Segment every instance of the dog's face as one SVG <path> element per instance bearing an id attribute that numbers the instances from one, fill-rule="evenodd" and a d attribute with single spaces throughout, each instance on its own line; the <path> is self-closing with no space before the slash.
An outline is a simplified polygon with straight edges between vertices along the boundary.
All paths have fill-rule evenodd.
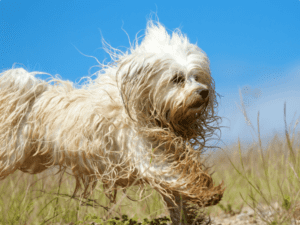
<path id="1" fill-rule="evenodd" d="M 131 51 L 132 54 L 128 55 L 121 60 L 119 65 L 118 72 L 121 76 L 122 84 L 121 91 L 124 104 L 130 114 L 130 108 L 139 114 L 139 119 L 144 120 L 144 124 L 151 124 L 164 129 L 168 129 L 177 135 L 188 139 L 192 139 L 200 136 L 204 137 L 205 129 L 213 115 L 215 99 L 214 83 L 210 73 L 208 58 L 204 52 L 195 45 L 189 43 L 186 37 L 177 32 L 171 38 L 162 26 L 157 26 L 147 28 L 146 36 L 140 45 Z"/>
<path id="2" fill-rule="evenodd" d="M 152 113 L 158 126 L 165 128 L 169 128 L 179 135 L 189 138 L 199 136 L 199 132 L 191 132 L 192 130 L 196 131 L 201 123 L 202 129 L 208 114 L 211 109 L 215 96 L 212 80 L 208 66 L 208 61 L 205 68 L 202 68 L 200 63 L 195 62 L 191 62 L 187 65 L 183 65 L 179 62 L 172 59 L 170 64 L 166 71 L 155 75 L 151 84 L 153 88 L 149 93 L 149 96 L 152 101 Z M 203 53 L 199 51 L 199 60 L 203 60 Z M 189 66 L 194 69 L 189 70 Z"/>

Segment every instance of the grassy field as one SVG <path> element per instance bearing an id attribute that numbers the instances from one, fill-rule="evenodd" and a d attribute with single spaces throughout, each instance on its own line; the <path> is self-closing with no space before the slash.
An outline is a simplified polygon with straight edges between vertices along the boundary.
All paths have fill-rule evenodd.
<path id="1" fill-rule="evenodd" d="M 113 210 L 111 214 L 108 214 L 109 209 L 111 209 L 113 205 L 106 196 L 102 192 L 102 188 L 100 183 L 91 197 L 96 201 L 89 201 L 78 198 L 71 198 L 75 185 L 75 179 L 71 176 L 65 173 L 62 178 L 61 186 L 60 184 L 60 174 L 56 175 L 44 173 L 36 175 L 29 175 L 21 172 L 17 172 L 0 182 L 0 224 L 66 224 L 79 221 L 96 221 L 100 218 L 106 219 L 116 216 L 121 217 L 124 213 L 130 218 L 142 219 L 146 217 L 152 219 L 156 217 L 164 212 L 164 208 L 159 195 L 155 192 L 150 189 L 145 194 L 149 194 L 153 192 L 152 196 L 141 202 L 135 202 L 123 197 L 123 192 L 118 193 L 117 201 L 122 198 L 118 205 Z M 134 187 L 127 191 L 131 198 L 139 198 L 134 195 L 135 191 Z"/>
<path id="2" fill-rule="evenodd" d="M 231 214 L 238 213 L 242 207 L 248 205 L 255 210 L 259 204 L 269 205 L 273 210 L 278 211 L 272 219 L 265 218 L 266 224 L 289 224 L 292 217 L 300 217 L 299 202 L 300 180 L 299 133 L 295 134 L 294 128 L 298 122 L 291 127 L 285 126 L 286 136 L 275 135 L 266 147 L 262 147 L 258 128 L 256 141 L 246 149 L 239 142 L 226 149 L 220 149 L 216 151 L 206 160 L 207 164 L 212 166 L 213 178 L 217 184 L 224 180 L 226 190 L 220 205 L 206 208 L 206 214 L 218 214 L 221 210 Z M 103 193 L 99 183 L 92 197 L 95 201 L 88 201 L 78 198 L 70 198 L 74 190 L 76 180 L 65 172 L 63 176 L 48 172 L 36 175 L 31 175 L 17 172 L 0 182 L 0 224 L 68 224 L 82 224 L 84 220 L 88 224 L 101 218 L 105 219 L 124 214 L 131 218 L 142 219 L 146 217 L 151 219 L 164 215 L 168 215 L 159 195 L 149 187 L 144 196 L 148 195 L 153 192 L 151 196 L 140 202 L 134 202 L 124 197 L 122 192 L 118 192 L 117 205 L 112 204 Z M 137 199 L 135 188 L 131 188 L 128 193 L 132 198 Z M 273 203 L 277 203 L 279 208 L 272 207 Z"/>
<path id="3" fill-rule="evenodd" d="M 227 188 L 220 204 L 216 207 L 211 207 L 207 210 L 208 214 L 213 213 L 217 213 L 221 210 L 225 211 L 230 214 L 234 214 L 240 212 L 243 206 L 250 206 L 267 224 L 275 225 L 278 224 L 290 224 L 292 219 L 296 219 L 300 220 L 300 203 L 299 199 L 300 187 L 300 170 L 299 166 L 300 160 L 299 154 L 300 148 L 300 132 L 295 132 L 300 119 L 293 124 L 288 125 L 285 119 L 284 136 L 274 135 L 271 141 L 264 148 L 259 133 L 259 115 L 258 113 L 257 130 L 255 130 L 251 122 L 249 125 L 256 135 L 256 141 L 246 148 L 239 142 L 225 149 L 219 150 L 215 152 L 210 156 L 214 171 L 213 177 L 214 181 L 218 183 L 223 179 Z M 274 213 L 275 217 L 271 218 L 264 218 L 256 208 L 261 205 L 266 206 Z M 249 120 L 244 110 L 244 115 L 247 121 Z M 284 105 L 284 116 L 286 114 Z"/>

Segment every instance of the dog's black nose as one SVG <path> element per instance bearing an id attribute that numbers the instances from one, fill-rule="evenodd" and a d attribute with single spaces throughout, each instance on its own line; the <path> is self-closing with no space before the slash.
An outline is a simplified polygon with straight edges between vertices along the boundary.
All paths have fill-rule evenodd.
<path id="1" fill-rule="evenodd" d="M 197 93 L 201 96 L 204 101 L 208 99 L 207 98 L 209 94 L 209 90 L 207 89 L 201 89 L 197 90 Z"/>
<path id="2" fill-rule="evenodd" d="M 201 97 L 204 99 L 206 99 L 209 93 L 209 91 L 207 90 L 202 90 L 200 93 Z"/>
<path id="3" fill-rule="evenodd" d="M 192 103 L 189 107 L 192 108 L 198 108 L 204 104 L 206 104 L 209 100 L 209 90 L 207 89 L 199 89 L 195 92 L 200 96 L 194 99 Z"/>

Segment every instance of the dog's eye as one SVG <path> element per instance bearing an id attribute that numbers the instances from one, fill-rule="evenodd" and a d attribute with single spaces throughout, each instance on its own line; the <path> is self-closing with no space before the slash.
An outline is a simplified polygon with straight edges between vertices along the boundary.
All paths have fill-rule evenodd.
<path id="1" fill-rule="evenodd" d="M 185 78 L 183 74 L 181 73 L 176 74 L 172 79 L 172 82 L 177 84 L 181 84 L 185 82 Z"/>

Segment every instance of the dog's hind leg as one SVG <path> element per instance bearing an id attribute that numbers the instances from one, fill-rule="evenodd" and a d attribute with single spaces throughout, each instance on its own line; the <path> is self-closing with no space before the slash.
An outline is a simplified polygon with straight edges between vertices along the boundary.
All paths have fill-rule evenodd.
<path id="1" fill-rule="evenodd" d="M 49 168 L 47 165 L 51 159 L 51 157 L 47 154 L 43 155 L 39 155 L 31 156 L 27 157 L 20 167 L 18 168 L 23 172 L 33 174 L 35 174 L 40 173 Z"/>
<path id="2" fill-rule="evenodd" d="M 35 167 L 34 171 L 39 171 L 45 168 L 38 168 L 34 160 L 29 158 L 34 149 L 30 145 L 35 141 L 30 139 L 30 124 L 28 124 L 27 119 L 32 109 L 33 104 L 40 95 L 46 91 L 48 87 L 47 83 L 34 77 L 39 72 L 30 73 L 21 68 L 8 70 L 0 74 L 0 179 L 3 179 L 10 174 L 11 174 L 16 170 L 20 168 L 24 171 L 31 167 Z M 34 159 L 38 160 L 42 156 L 39 156 Z"/>

